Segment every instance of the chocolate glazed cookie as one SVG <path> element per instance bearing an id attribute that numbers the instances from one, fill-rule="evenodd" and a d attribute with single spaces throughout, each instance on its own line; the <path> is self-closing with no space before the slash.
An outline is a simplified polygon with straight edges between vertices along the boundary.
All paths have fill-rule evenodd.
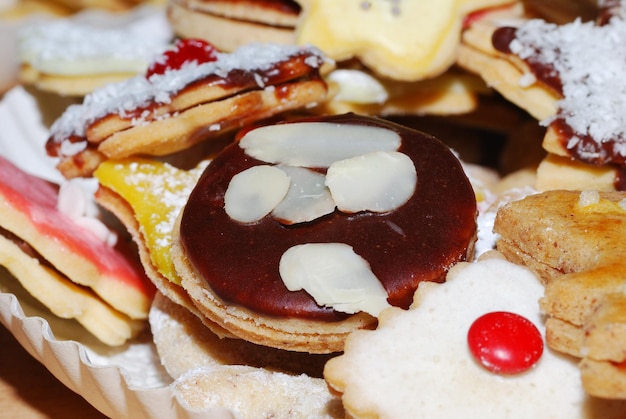
<path id="1" fill-rule="evenodd" d="M 259 344 L 309 352 L 332 352 L 341 350 L 346 334 L 354 329 L 375 326 L 378 311 L 388 305 L 408 308 L 421 281 L 443 282 L 449 268 L 472 254 L 476 230 L 476 204 L 473 190 L 458 160 L 446 146 L 430 135 L 379 119 L 348 114 L 329 117 L 321 117 L 272 126 L 270 136 L 295 138 L 274 148 L 284 147 L 278 158 L 262 157 L 270 148 L 263 140 L 254 144 L 251 137 L 264 137 L 253 129 L 217 156 L 201 177 L 179 219 L 180 226 L 174 250 L 184 286 L 200 309 L 234 334 Z M 236 219 L 225 198 L 234 188 L 233 177 L 254 168 L 284 168 L 291 165 L 307 167 L 309 171 L 322 177 L 334 200 L 331 209 L 309 219 L 287 220 L 273 211 L 252 221 Z M 333 244 L 352 251 L 350 261 L 359 259 L 366 276 L 382 287 L 384 298 L 377 311 L 357 304 L 345 309 L 339 300 L 329 302 L 304 284 L 299 291 L 289 285 L 285 256 L 288 250 L 307 244 Z M 338 168 L 333 160 L 366 162 L 360 173 L 375 173 L 365 181 L 365 196 L 377 189 L 380 178 L 386 178 L 389 172 L 400 173 L 385 180 L 389 186 L 381 193 L 387 197 L 370 197 L 377 203 L 360 209 L 351 204 L 360 197 L 340 198 Z M 350 263 L 328 247 L 329 261 L 317 252 L 306 253 L 296 264 L 308 272 L 315 282 L 320 276 L 333 276 L 323 271 Z M 287 154 L 295 148 L 295 155 L 317 141 L 322 154 L 327 154 L 332 163 L 295 163 Z M 381 169 L 380 161 L 367 159 L 373 155 L 398 158 L 388 169 Z M 389 152 L 375 149 L 388 139 L 396 141 Z M 340 299 L 332 283 L 324 285 L 334 299 Z M 369 139 L 374 149 L 362 152 L 360 146 Z M 343 188 L 354 191 L 360 189 L 358 183 Z M 409 185 L 408 193 L 400 191 L 398 185 Z M 353 273 L 336 273 L 336 279 Z M 366 300 L 375 292 L 368 287 Z M 390 205 L 378 207 L 386 199 Z"/>

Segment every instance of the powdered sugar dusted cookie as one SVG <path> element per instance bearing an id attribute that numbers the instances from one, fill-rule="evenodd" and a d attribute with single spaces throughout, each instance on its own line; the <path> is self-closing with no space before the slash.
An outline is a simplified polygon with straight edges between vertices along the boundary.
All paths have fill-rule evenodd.
<path id="1" fill-rule="evenodd" d="M 205 367 L 191 370 L 172 384 L 176 396 L 191 409 L 211 409 L 228 412 L 227 417 L 251 417 L 304 418 L 339 419 L 345 416 L 339 400 L 329 394 L 328 389 L 323 379 L 312 379 L 304 375 L 297 376 L 240 365 Z"/>
<path id="2" fill-rule="evenodd" d="M 34 23 L 22 28 L 18 37 L 18 53 L 21 64 L 20 80 L 23 85 L 32 85 L 41 90 L 60 94 L 66 96 L 82 96 L 108 83 L 118 82 L 144 73 L 154 58 L 168 48 L 171 42 L 172 34 L 162 12 L 148 8 L 142 8 L 131 14 L 118 15 L 116 19 L 107 14 L 85 16 Z"/>
<path id="3" fill-rule="evenodd" d="M 587 396 L 582 388 L 576 363 L 545 348 L 536 363 L 523 372 L 512 374 L 491 372 L 472 356 L 472 348 L 468 343 L 468 331 L 481 316 L 496 312 L 514 313 L 531 322 L 542 342 L 544 330 L 543 321 L 538 302 L 543 294 L 543 288 L 537 277 L 528 270 L 497 257 L 489 257 L 476 263 L 461 263 L 451 270 L 445 284 L 422 284 L 416 293 L 414 305 L 408 312 L 390 308 L 382 314 L 377 331 L 355 331 L 347 341 L 344 354 L 329 361 L 325 369 L 325 378 L 333 388 L 341 393 L 345 408 L 352 417 L 376 417 L 387 418 L 410 417 L 452 417 L 515 418 L 541 417 L 568 418 L 576 417 L 615 418 L 623 416 L 625 403 L 598 400 Z M 529 341 L 513 337 L 514 347 L 503 346 L 514 359 Z M 483 341 L 483 354 L 496 353 L 493 334 Z"/>
<path id="4" fill-rule="evenodd" d="M 161 293 L 204 319 L 181 287 L 181 281 L 174 268 L 171 253 L 171 237 L 175 220 L 208 161 L 204 161 L 196 167 L 189 170 L 180 169 L 169 164 L 153 160 L 138 158 L 103 162 L 94 173 L 99 185 L 95 197 L 99 204 L 111 211 L 122 223 L 131 234 L 138 247 L 141 261 L 147 275 Z M 214 327 L 216 333 L 220 331 Z"/>
<path id="5" fill-rule="evenodd" d="M 297 352 L 285 351 L 256 345 L 241 339 L 220 338 L 208 328 L 188 310 L 158 292 L 151 307 L 149 319 L 155 345 L 161 361 L 166 370 L 175 380 L 190 370 L 200 367 L 213 367 L 223 365 L 244 365 L 272 371 L 321 378 L 324 364 L 332 355 L 314 355 Z"/>

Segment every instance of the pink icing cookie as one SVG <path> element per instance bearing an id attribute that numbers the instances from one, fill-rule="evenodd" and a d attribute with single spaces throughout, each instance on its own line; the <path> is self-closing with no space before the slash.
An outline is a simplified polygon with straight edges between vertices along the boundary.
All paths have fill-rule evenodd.
<path id="1" fill-rule="evenodd" d="M 59 191 L 55 185 L 24 172 L 5 159 L 0 157 L 0 226 L 4 238 L 18 246 L 34 261 L 53 272 L 53 277 L 61 277 L 74 283 L 81 294 L 89 294 L 93 300 L 100 301 L 119 317 L 127 319 L 145 319 L 155 290 L 130 250 L 124 248 L 125 244 L 121 239 L 114 245 L 96 233 L 96 229 L 87 225 L 105 228 L 98 219 L 81 216 L 74 218 L 58 209 Z M 75 200 L 69 204 L 80 206 L 81 202 Z M 30 281 L 29 277 L 21 277 L 20 281 Z M 78 316 L 80 310 L 75 310 Z"/>

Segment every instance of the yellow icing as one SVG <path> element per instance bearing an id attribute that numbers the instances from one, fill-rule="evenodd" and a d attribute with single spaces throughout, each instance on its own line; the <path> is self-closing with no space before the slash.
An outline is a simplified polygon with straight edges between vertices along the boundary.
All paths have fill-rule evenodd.
<path id="1" fill-rule="evenodd" d="M 297 39 L 300 44 L 314 44 L 335 60 L 358 57 L 368 66 L 382 75 L 396 79 L 411 81 L 422 79 L 440 74 L 450 67 L 455 59 L 464 17 L 473 11 L 512 2 L 509 0 L 400 0 L 396 1 L 380 0 L 302 0 L 303 17 L 297 31 Z"/>
<path id="2" fill-rule="evenodd" d="M 180 284 L 180 278 L 175 271 L 170 250 L 171 246 L 171 233 L 175 221 L 204 168 L 205 163 L 189 171 L 176 168 L 166 163 L 145 159 L 130 159 L 122 161 L 108 161 L 101 164 L 94 174 L 99 183 L 115 192 L 128 202 L 134 212 L 135 217 L 138 222 L 153 264 L 161 274 L 174 283 Z"/>

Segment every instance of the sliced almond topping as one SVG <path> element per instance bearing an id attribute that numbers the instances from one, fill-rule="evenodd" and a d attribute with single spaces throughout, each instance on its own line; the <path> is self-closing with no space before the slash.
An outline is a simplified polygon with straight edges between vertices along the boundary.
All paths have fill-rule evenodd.
<path id="1" fill-rule="evenodd" d="M 286 196 L 281 202 L 272 212 L 272 216 L 284 224 L 292 224 L 311 221 L 334 211 L 335 204 L 328 189 L 325 187 L 325 175 L 306 168 L 287 166 L 278 166 L 281 170 L 285 171 L 291 180 L 290 186 Z"/>
<path id="2" fill-rule="evenodd" d="M 240 140 L 240 145 L 248 155 L 265 162 L 279 164 L 316 168 L 326 168 L 336 161 L 345 159 L 376 151 L 396 151 L 402 142 L 400 136 L 394 131 L 378 127 L 346 124 L 335 124 L 327 122 L 302 122 L 298 123 L 279 124 L 261 127 L 250 131 Z"/>
<path id="3" fill-rule="evenodd" d="M 385 212 L 393 210 L 401 206 L 409 200 L 415 191 L 417 180 L 417 175 L 415 167 L 411 159 L 403 153 L 393 151 L 391 152 L 375 152 L 336 162 L 327 170 L 326 183 L 338 208 L 344 212 L 353 213 L 361 211 Z"/>
<path id="4" fill-rule="evenodd" d="M 338 94 L 333 98 L 338 101 L 345 101 L 350 103 L 365 104 L 375 104 L 385 102 L 388 98 L 389 94 L 383 85 L 374 77 L 362 71 L 347 69 L 338 69 L 329 74 L 328 79 L 338 84 L 339 90 Z"/>
<path id="5" fill-rule="evenodd" d="M 271 212 L 281 201 L 285 196 L 289 188 L 290 180 L 285 172 L 273 166 L 263 165 L 252 167 L 234 176 L 230 182 L 224 197 L 226 213 L 234 220 L 244 223 L 251 223 L 259 220 Z"/>
<path id="6" fill-rule="evenodd" d="M 297 291 L 303 289 L 313 297 L 317 304 L 347 313 L 366 312 L 376 317 L 384 309 L 390 306 L 387 300 L 387 294 L 377 277 L 373 274 L 367 261 L 355 253 L 351 246 L 341 243 L 310 243 L 292 247 L 285 252 L 281 259 L 279 268 L 281 277 L 287 288 L 291 291 Z"/>

